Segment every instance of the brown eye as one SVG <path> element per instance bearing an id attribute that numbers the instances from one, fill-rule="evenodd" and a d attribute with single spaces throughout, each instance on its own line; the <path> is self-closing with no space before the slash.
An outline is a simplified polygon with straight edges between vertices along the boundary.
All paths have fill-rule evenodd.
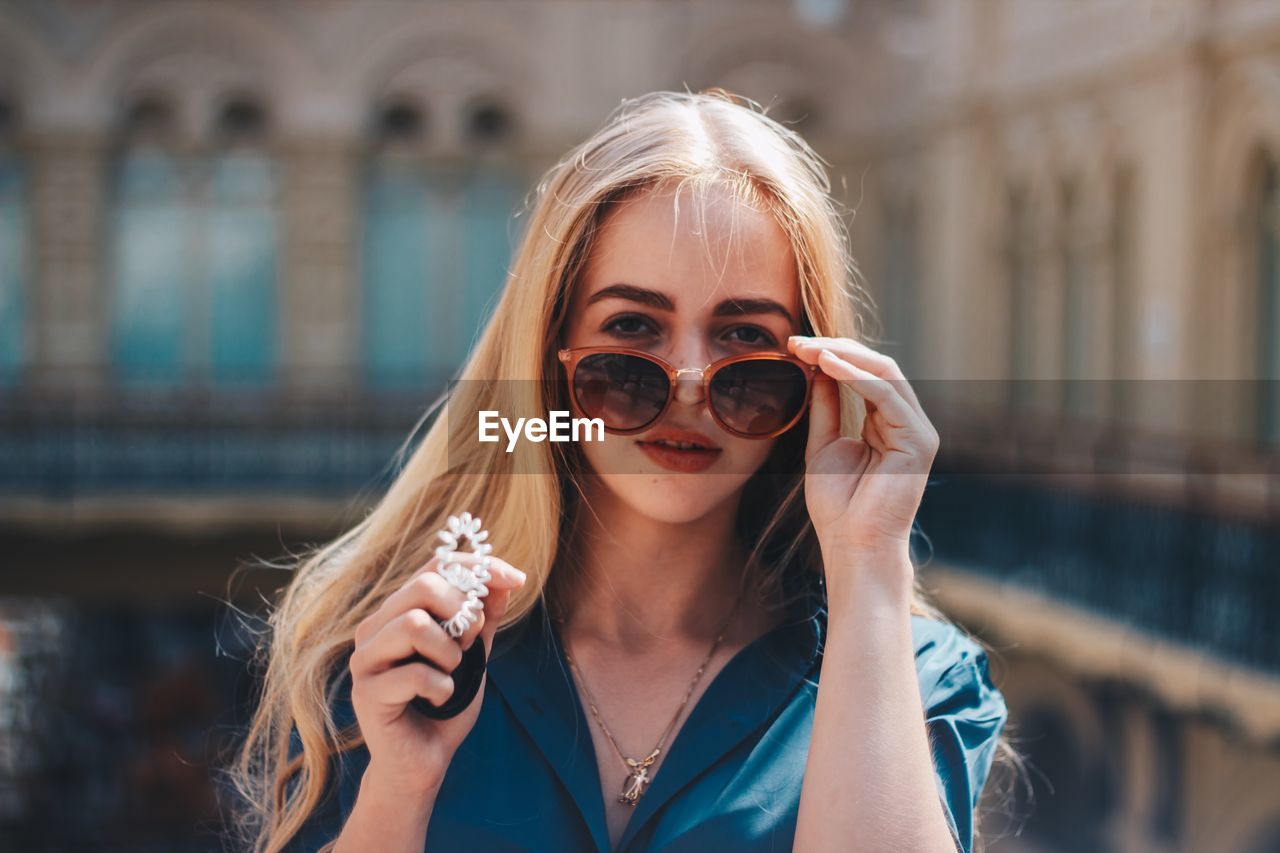
<path id="1" fill-rule="evenodd" d="M 633 336 L 654 330 L 651 323 L 646 319 L 637 315 L 626 315 L 612 319 L 603 327 L 603 331 L 616 333 L 620 336 Z"/>
<path id="2" fill-rule="evenodd" d="M 771 334 L 758 326 L 738 326 L 729 331 L 728 336 L 732 342 L 750 345 L 776 345 L 776 341 Z"/>

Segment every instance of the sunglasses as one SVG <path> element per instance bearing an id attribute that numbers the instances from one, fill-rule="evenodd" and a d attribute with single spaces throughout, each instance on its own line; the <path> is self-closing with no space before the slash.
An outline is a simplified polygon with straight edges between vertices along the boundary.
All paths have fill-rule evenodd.
<path id="1" fill-rule="evenodd" d="M 703 368 L 676 368 L 665 360 L 646 352 L 628 348 L 603 346 L 560 349 L 557 355 L 567 372 L 575 404 L 589 418 L 601 418 L 607 431 L 622 435 L 641 432 L 659 420 L 671 405 L 680 374 L 700 373 L 705 397 L 714 420 L 729 433 L 743 438 L 766 439 L 779 435 L 794 426 L 804 413 L 811 398 L 812 380 L 818 368 L 784 353 L 747 353 L 718 360 Z"/>

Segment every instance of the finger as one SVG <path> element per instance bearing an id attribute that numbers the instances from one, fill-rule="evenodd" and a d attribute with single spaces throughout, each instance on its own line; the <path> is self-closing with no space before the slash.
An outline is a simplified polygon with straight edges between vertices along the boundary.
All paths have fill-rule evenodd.
<path id="1" fill-rule="evenodd" d="M 481 607 L 473 612 L 476 614 L 456 641 L 464 651 L 479 637 L 488 619 L 489 599 L 498 590 L 517 588 L 524 583 L 525 574 L 502 559 L 494 556 L 462 552 L 449 557 L 448 563 L 476 567 L 483 563 L 487 566 L 487 578 L 483 581 L 484 589 L 477 594 Z M 468 596 L 446 580 L 453 592 L 450 599 L 456 604 L 451 612 L 442 618 L 449 619 L 462 607 Z M 424 583 L 438 584 L 434 581 L 418 581 Z M 437 570 L 435 577 L 443 578 Z"/>
<path id="2" fill-rule="evenodd" d="M 355 640 L 358 646 L 378 633 L 392 621 L 405 612 L 415 609 L 427 610 L 446 620 L 456 613 L 466 599 L 466 595 L 451 584 L 437 572 L 424 569 L 418 571 L 384 601 L 380 608 L 364 620 L 357 629 Z"/>
<path id="3" fill-rule="evenodd" d="M 385 671 L 417 653 L 447 672 L 453 671 L 461 661 L 462 651 L 457 643 L 438 622 L 433 614 L 421 609 L 414 609 L 398 617 L 352 653 L 350 665 L 353 673 L 372 674 Z"/>
<path id="4" fill-rule="evenodd" d="M 889 427 L 907 431 L 913 434 L 921 433 L 918 413 L 901 395 L 892 384 L 844 360 L 829 350 L 823 350 L 819 358 L 819 366 L 832 378 L 848 383 L 861 395 L 874 403 Z"/>
<path id="5" fill-rule="evenodd" d="M 495 602 L 500 595 L 504 596 L 504 612 L 506 596 L 523 585 L 526 579 L 525 573 L 498 557 L 488 555 L 491 579 L 485 584 L 489 594 L 482 597 L 483 609 L 477 613 L 477 617 L 459 639 L 462 650 L 468 649 L 475 640 L 480 638 L 487 625 L 492 624 L 495 631 L 502 614 L 493 615 Z"/>
<path id="6" fill-rule="evenodd" d="M 520 588 L 526 580 L 526 574 L 509 563 L 493 554 L 489 554 L 490 566 L 490 571 L 493 577 L 492 581 L 487 584 L 491 589 L 500 588 L 511 590 Z"/>
<path id="7" fill-rule="evenodd" d="M 441 617 L 447 619 L 456 613 L 466 599 L 466 594 L 449 584 L 439 573 L 442 561 L 433 556 L 385 600 L 380 608 L 360 623 L 355 633 L 355 639 L 357 646 L 381 630 L 385 625 L 402 613 L 413 608 L 428 608 L 428 604 L 441 589 L 453 608 Z M 449 561 L 469 566 L 476 565 L 483 559 L 489 559 L 490 578 L 485 584 L 488 589 L 503 588 L 518 588 L 525 581 L 525 574 L 502 559 L 492 555 L 480 555 L 467 552 L 454 552 Z"/>
<path id="8" fill-rule="evenodd" d="M 353 685 L 353 691 L 359 689 L 363 695 L 375 703 L 398 711 L 416 697 L 423 697 L 438 706 L 444 704 L 454 692 L 454 682 L 450 675 L 426 664 L 413 662 L 401 665 L 364 679 L 360 686 Z"/>
<path id="9" fill-rule="evenodd" d="M 877 449 L 883 451 L 887 450 L 890 446 L 888 441 L 881 426 L 881 419 L 874 417 L 869 417 L 864 420 L 863 439 Z"/>
<path id="10" fill-rule="evenodd" d="M 815 454 L 840 437 L 841 418 L 839 388 L 839 383 L 820 373 L 814 377 L 814 384 L 809 412 L 809 427 L 805 455 L 806 461 L 811 460 Z"/>
<path id="11" fill-rule="evenodd" d="M 873 349 L 864 343 L 845 337 L 803 337 L 796 340 L 793 352 L 803 360 L 810 361 L 804 356 L 809 355 L 815 360 L 822 349 L 829 349 L 841 358 L 895 386 L 903 397 L 923 415 L 923 409 L 913 388 L 894 359 Z"/>
<path id="12" fill-rule="evenodd" d="M 466 603 L 471 596 L 464 596 L 464 604 L 443 618 L 444 622 L 452 621 L 464 608 L 471 614 L 469 619 L 458 619 L 464 626 L 462 633 L 454 637 L 453 633 L 445 626 L 446 633 L 464 650 L 468 648 L 478 635 L 485 621 L 488 595 L 492 593 L 480 594 L 478 590 L 475 595 L 478 606 Z"/>
<path id="13" fill-rule="evenodd" d="M 474 569 L 483 561 L 487 562 L 489 579 L 484 582 L 487 589 L 503 588 L 510 589 L 518 588 L 525 580 L 525 573 L 511 565 L 504 560 L 491 554 L 487 555 L 482 555 L 466 552 L 455 552 L 448 562 L 459 564 Z M 434 568 L 439 574 L 439 563 Z"/>
<path id="14" fill-rule="evenodd" d="M 491 654 L 493 642 L 498 627 L 508 608 L 512 590 L 504 589 L 498 589 L 492 593 L 486 605 L 486 619 L 480 634 L 480 640 L 483 642 L 487 657 Z"/>
<path id="15" fill-rule="evenodd" d="M 475 640 L 479 638 L 484 627 L 488 620 L 488 611 L 491 605 L 491 598 L 496 593 L 492 593 L 484 599 L 484 606 L 476 614 L 475 618 L 464 631 L 457 641 L 462 650 L 467 650 Z"/>

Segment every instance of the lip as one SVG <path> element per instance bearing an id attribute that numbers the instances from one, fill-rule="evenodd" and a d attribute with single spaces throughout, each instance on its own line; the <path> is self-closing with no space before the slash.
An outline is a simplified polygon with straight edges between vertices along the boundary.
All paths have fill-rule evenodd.
<path id="1" fill-rule="evenodd" d="M 697 431 L 668 428 L 659 428 L 636 443 L 645 454 L 658 465 L 669 470 L 685 473 L 694 473 L 704 470 L 714 464 L 722 453 L 722 449 L 714 444 L 708 437 Z M 654 443 L 661 440 L 676 441 L 703 445 L 695 449 L 681 449 L 664 446 Z"/>
<path id="2" fill-rule="evenodd" d="M 685 473 L 694 473 L 702 471 L 714 464 L 722 452 L 720 449 L 677 449 L 646 442 L 636 442 L 641 450 L 658 465 L 669 470 Z"/>
<path id="3" fill-rule="evenodd" d="M 638 441 L 642 443 L 661 441 L 662 440 L 695 444 L 710 450 L 720 450 L 721 448 L 704 433 L 694 430 L 664 426 L 655 428 Z"/>

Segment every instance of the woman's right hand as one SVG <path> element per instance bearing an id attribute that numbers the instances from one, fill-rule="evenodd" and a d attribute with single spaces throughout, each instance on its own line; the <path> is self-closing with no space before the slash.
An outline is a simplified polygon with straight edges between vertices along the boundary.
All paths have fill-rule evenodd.
<path id="1" fill-rule="evenodd" d="M 379 609 L 360 622 L 355 632 L 355 649 L 350 659 L 353 707 L 371 757 L 366 774 L 376 774 L 381 788 L 425 795 L 437 792 L 454 753 L 477 720 L 484 695 L 484 681 L 476 698 L 463 712 L 448 720 L 430 720 L 408 705 L 418 695 L 439 706 L 454 692 L 450 673 L 459 665 L 463 651 L 479 638 L 489 655 L 496 628 L 506 611 L 511 592 L 523 585 L 526 575 L 493 555 L 489 555 L 491 579 L 480 616 L 460 639 L 451 638 L 438 621 L 454 616 L 467 596 L 438 573 L 439 558 L 433 558 L 385 600 Z M 475 564 L 481 557 L 466 552 L 455 555 L 456 562 Z M 408 661 L 416 653 L 432 662 Z"/>

